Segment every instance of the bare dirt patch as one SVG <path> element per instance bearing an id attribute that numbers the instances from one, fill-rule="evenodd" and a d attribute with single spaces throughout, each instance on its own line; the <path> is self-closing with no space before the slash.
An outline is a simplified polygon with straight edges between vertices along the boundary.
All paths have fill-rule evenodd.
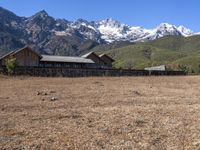
<path id="1" fill-rule="evenodd" d="M 9 77 L 0 76 L 0 149 L 142 149 L 178 149 L 200 149 L 200 77 L 196 76 L 182 77 L 119 77 L 113 78 L 109 77 L 95 78 L 53 78 Z"/>

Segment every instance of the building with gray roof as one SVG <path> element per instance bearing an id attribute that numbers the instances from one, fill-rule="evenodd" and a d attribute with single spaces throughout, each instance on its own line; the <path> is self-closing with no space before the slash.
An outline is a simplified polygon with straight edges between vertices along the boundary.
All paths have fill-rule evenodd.
<path id="1" fill-rule="evenodd" d="M 109 65 L 104 61 L 98 55 L 93 52 L 91 52 L 81 57 L 61 56 L 45 55 L 41 55 L 35 52 L 35 51 L 28 47 L 24 47 L 24 48 L 14 51 L 8 53 L 1 57 L 0 58 L 0 64 L 1 66 L 5 66 L 6 62 L 7 59 L 12 58 L 16 58 L 17 63 L 19 66 L 23 66 L 30 67 L 28 66 L 43 67 L 54 67 L 81 68 L 110 68 L 110 63 Z"/>

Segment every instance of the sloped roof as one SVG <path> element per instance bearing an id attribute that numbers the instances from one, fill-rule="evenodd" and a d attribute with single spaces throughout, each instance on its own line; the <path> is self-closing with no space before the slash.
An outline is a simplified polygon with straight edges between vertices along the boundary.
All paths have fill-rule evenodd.
<path id="1" fill-rule="evenodd" d="M 98 55 L 93 52 L 90 52 L 86 54 L 81 56 L 81 57 L 86 58 L 91 55 L 96 55 L 94 56 L 100 57 Z"/>
<path id="2" fill-rule="evenodd" d="M 99 58 L 105 57 L 109 59 L 113 62 L 115 61 L 115 60 L 111 58 L 111 57 L 106 54 L 102 54 L 98 56 L 101 57 Z"/>
<path id="3" fill-rule="evenodd" d="M 99 58 L 97 59 L 105 63 L 103 60 L 104 59 L 101 59 L 99 55 L 98 55 L 94 52 L 90 52 L 86 54 L 81 56 L 81 57 L 86 58 L 90 58 L 88 57 L 92 55 L 95 56 L 97 58 Z"/>
<path id="4" fill-rule="evenodd" d="M 61 56 L 44 55 L 42 55 L 42 57 L 40 61 L 45 62 L 63 62 L 78 63 L 94 63 L 91 59 L 87 59 L 82 57 L 75 57 Z"/>
<path id="5" fill-rule="evenodd" d="M 23 47 L 23 48 L 12 51 L 0 57 L 0 60 L 10 55 L 13 55 L 25 49 L 28 49 L 40 57 L 42 56 L 36 52 L 29 47 L 27 46 Z"/>
<path id="6" fill-rule="evenodd" d="M 0 60 L 14 53 L 14 51 L 12 51 L 0 57 Z"/>

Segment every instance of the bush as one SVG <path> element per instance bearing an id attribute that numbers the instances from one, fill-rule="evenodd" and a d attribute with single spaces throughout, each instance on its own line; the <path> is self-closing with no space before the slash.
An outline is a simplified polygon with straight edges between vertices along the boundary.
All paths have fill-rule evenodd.
<path id="1" fill-rule="evenodd" d="M 179 69 L 182 71 L 183 71 L 188 74 L 190 72 L 190 68 L 188 66 L 184 65 L 179 65 Z"/>
<path id="2" fill-rule="evenodd" d="M 13 74 L 15 69 L 17 65 L 17 63 L 16 58 L 10 58 L 6 60 L 6 67 L 9 74 Z"/>

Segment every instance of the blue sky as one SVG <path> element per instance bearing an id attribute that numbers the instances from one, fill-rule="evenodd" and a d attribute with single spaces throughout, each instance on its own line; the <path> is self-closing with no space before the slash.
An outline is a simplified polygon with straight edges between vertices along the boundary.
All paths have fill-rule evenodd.
<path id="1" fill-rule="evenodd" d="M 152 28 L 163 22 L 171 23 L 177 25 L 183 25 L 195 31 L 200 31 L 200 0 L 0 0 L 0 6 L 10 10 L 20 16 L 30 16 L 37 12 L 41 10 L 45 10 L 52 16 L 56 18 L 64 18 L 72 21 L 81 18 L 91 21 L 92 20 L 99 20 L 109 18 L 115 19 L 132 26 L 142 26 L 148 28 Z"/>

